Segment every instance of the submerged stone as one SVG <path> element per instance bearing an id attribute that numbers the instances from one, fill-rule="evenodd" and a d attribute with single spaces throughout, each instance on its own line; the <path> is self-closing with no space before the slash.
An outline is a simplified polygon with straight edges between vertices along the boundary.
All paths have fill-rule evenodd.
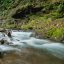
<path id="1" fill-rule="evenodd" d="M 5 43 L 3 39 L 1 40 L 1 44 L 4 44 Z"/>
<path id="2" fill-rule="evenodd" d="M 11 32 L 8 32 L 8 36 L 11 37 Z"/>

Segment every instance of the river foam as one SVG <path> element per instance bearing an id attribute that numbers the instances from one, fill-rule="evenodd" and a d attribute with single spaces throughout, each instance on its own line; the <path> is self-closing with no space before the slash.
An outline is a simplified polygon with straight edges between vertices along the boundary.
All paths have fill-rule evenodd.
<path id="1" fill-rule="evenodd" d="M 0 45 L 0 51 L 4 51 L 8 52 L 7 51 L 15 50 L 18 49 L 16 50 L 20 49 L 21 50 L 23 48 L 30 47 L 38 49 L 45 50 L 46 52 L 47 53 L 62 59 L 64 59 L 64 44 L 52 42 L 47 40 L 42 39 L 38 39 L 34 37 L 31 37 L 32 33 L 33 32 L 23 32 L 19 31 L 21 32 L 16 31 L 12 31 L 12 35 L 11 33 L 12 37 L 10 39 L 6 34 L 5 37 L 1 34 L 3 33 L 0 33 L 0 39 L 1 37 L 4 38 L 9 42 L 11 43 L 7 45 Z"/>

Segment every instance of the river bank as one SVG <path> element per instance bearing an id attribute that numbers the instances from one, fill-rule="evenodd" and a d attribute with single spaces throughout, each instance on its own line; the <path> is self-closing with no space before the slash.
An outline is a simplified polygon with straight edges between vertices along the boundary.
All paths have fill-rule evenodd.
<path id="1" fill-rule="evenodd" d="M 44 38 L 49 39 L 55 41 L 64 42 L 64 1 L 62 0 L 63 1 L 59 0 L 56 1 L 54 0 L 49 1 L 49 0 L 42 1 L 38 0 L 39 1 L 35 0 L 31 1 L 32 0 L 27 1 L 29 0 L 25 1 L 16 0 L 12 1 L 14 0 L 10 0 L 10 3 L 7 2 L 9 1 L 3 1 L 1 4 L 1 5 L 4 4 L 3 7 L 1 6 L 2 11 L 1 9 L 0 13 L 1 11 L 0 15 L 1 13 L 0 22 L 0 27 L 4 28 L 5 29 L 18 29 L 22 30 L 29 31 L 29 30 L 34 31 L 38 34 L 39 34 L 40 38 Z M 7 3 L 9 6 L 9 7 L 6 5 Z M 13 6 L 12 4 L 13 2 Z"/>
<path id="2" fill-rule="evenodd" d="M 64 64 L 64 60 L 59 59 L 51 55 L 49 55 L 45 53 L 41 54 L 43 53 L 39 54 L 41 53 L 36 50 L 32 49 L 22 49 L 26 51 L 22 53 L 19 53 L 19 55 L 15 53 L 16 54 L 13 53 L 5 55 L 1 60 L 0 58 L 0 64 L 43 64 L 41 63 L 46 64 Z M 4 62 L 3 63 L 3 61 L 4 61 Z"/>
<path id="3" fill-rule="evenodd" d="M 32 32 L 31 38 L 32 37 L 34 37 L 40 39 L 50 40 L 52 42 L 59 42 L 64 43 L 64 40 L 57 40 L 50 38 L 49 38 L 42 34 L 44 32 L 40 32 L 33 30 L 22 30 L 16 29 L 16 28 L 12 30 L 12 29 L 8 29 L 0 28 L 0 32 L 5 33 L 8 35 L 9 31 L 10 32 L 10 35 L 12 31 L 25 32 Z"/>

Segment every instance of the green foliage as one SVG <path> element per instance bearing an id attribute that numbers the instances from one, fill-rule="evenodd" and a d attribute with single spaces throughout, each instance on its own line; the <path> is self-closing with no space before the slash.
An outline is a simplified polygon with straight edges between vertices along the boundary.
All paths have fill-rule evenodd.
<path id="1" fill-rule="evenodd" d="M 0 10 L 5 10 L 9 8 L 14 2 L 14 0 L 0 0 L 0 7 L 1 9 Z"/>
<path id="2" fill-rule="evenodd" d="M 59 41 L 63 39 L 64 35 L 64 28 L 57 28 L 53 33 L 52 38 L 55 38 L 53 39 L 58 40 L 59 38 Z"/>
<path id="3" fill-rule="evenodd" d="M 32 30 L 34 28 L 32 26 L 28 25 L 24 26 L 26 25 L 21 26 L 22 29 L 27 30 Z"/>
<path id="4" fill-rule="evenodd" d="M 56 30 L 56 26 L 55 28 L 54 26 L 50 28 L 47 32 L 47 37 L 50 38 Z"/>
<path id="5" fill-rule="evenodd" d="M 59 20 L 53 21 L 51 20 L 51 18 L 45 19 L 45 17 L 36 17 L 35 15 L 34 18 L 31 16 L 31 18 L 29 21 L 26 25 L 22 25 L 21 28 L 25 30 L 30 30 L 31 29 L 31 30 L 35 30 L 36 32 L 41 33 L 42 36 L 46 37 L 46 38 L 50 38 L 51 39 L 59 41 L 62 40 L 64 38 L 64 22 L 62 22 L 63 21 L 62 19 L 58 19 Z M 36 18 L 34 19 L 34 18 Z M 33 20 L 32 20 L 33 19 Z"/>
<path id="6" fill-rule="evenodd" d="M 64 2 L 62 2 L 58 7 L 58 9 L 57 9 L 59 13 L 60 13 L 64 12 Z"/>
<path id="7" fill-rule="evenodd" d="M 42 34 L 40 35 L 46 36 L 44 37 L 52 39 L 57 40 L 62 40 L 64 37 L 64 22 L 63 23 L 62 21 L 64 21 L 64 20 L 61 21 L 62 20 L 58 19 L 60 20 L 54 21 L 59 18 L 61 18 L 61 19 L 64 18 L 64 1 L 62 0 L 63 1 L 59 0 L 0 0 L 0 16 L 2 16 L 6 18 L 6 20 L 10 18 L 12 20 L 8 20 L 5 24 L 2 25 L 4 26 L 0 26 L 0 27 L 12 29 L 19 29 L 30 30 L 34 30 L 40 33 Z M 13 14 L 17 13 L 18 11 L 18 13 L 22 11 L 23 10 L 28 8 L 28 6 L 31 6 L 35 8 L 38 7 L 42 7 L 42 10 L 41 11 L 34 14 L 31 14 L 31 13 L 28 15 L 27 15 L 29 19 L 30 20 L 25 19 L 24 18 L 25 22 L 23 20 L 23 23 L 21 17 L 20 19 L 21 23 L 20 21 L 19 24 L 14 24 L 14 21 L 12 19 Z"/>

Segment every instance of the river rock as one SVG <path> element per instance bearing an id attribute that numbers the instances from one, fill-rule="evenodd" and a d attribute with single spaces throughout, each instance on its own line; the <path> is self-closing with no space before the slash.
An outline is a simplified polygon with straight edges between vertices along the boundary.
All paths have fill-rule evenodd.
<path id="1" fill-rule="evenodd" d="M 6 30 L 4 28 L 0 28 L 0 32 L 5 32 Z"/>
<path id="2" fill-rule="evenodd" d="M 11 37 L 11 32 L 8 32 L 8 36 Z"/>
<path id="3" fill-rule="evenodd" d="M 11 37 L 11 30 L 7 29 L 6 28 L 6 33 L 8 37 Z"/>
<path id="4" fill-rule="evenodd" d="M 2 39 L 0 42 L 2 43 L 0 44 L 4 44 L 6 42 Z"/>

